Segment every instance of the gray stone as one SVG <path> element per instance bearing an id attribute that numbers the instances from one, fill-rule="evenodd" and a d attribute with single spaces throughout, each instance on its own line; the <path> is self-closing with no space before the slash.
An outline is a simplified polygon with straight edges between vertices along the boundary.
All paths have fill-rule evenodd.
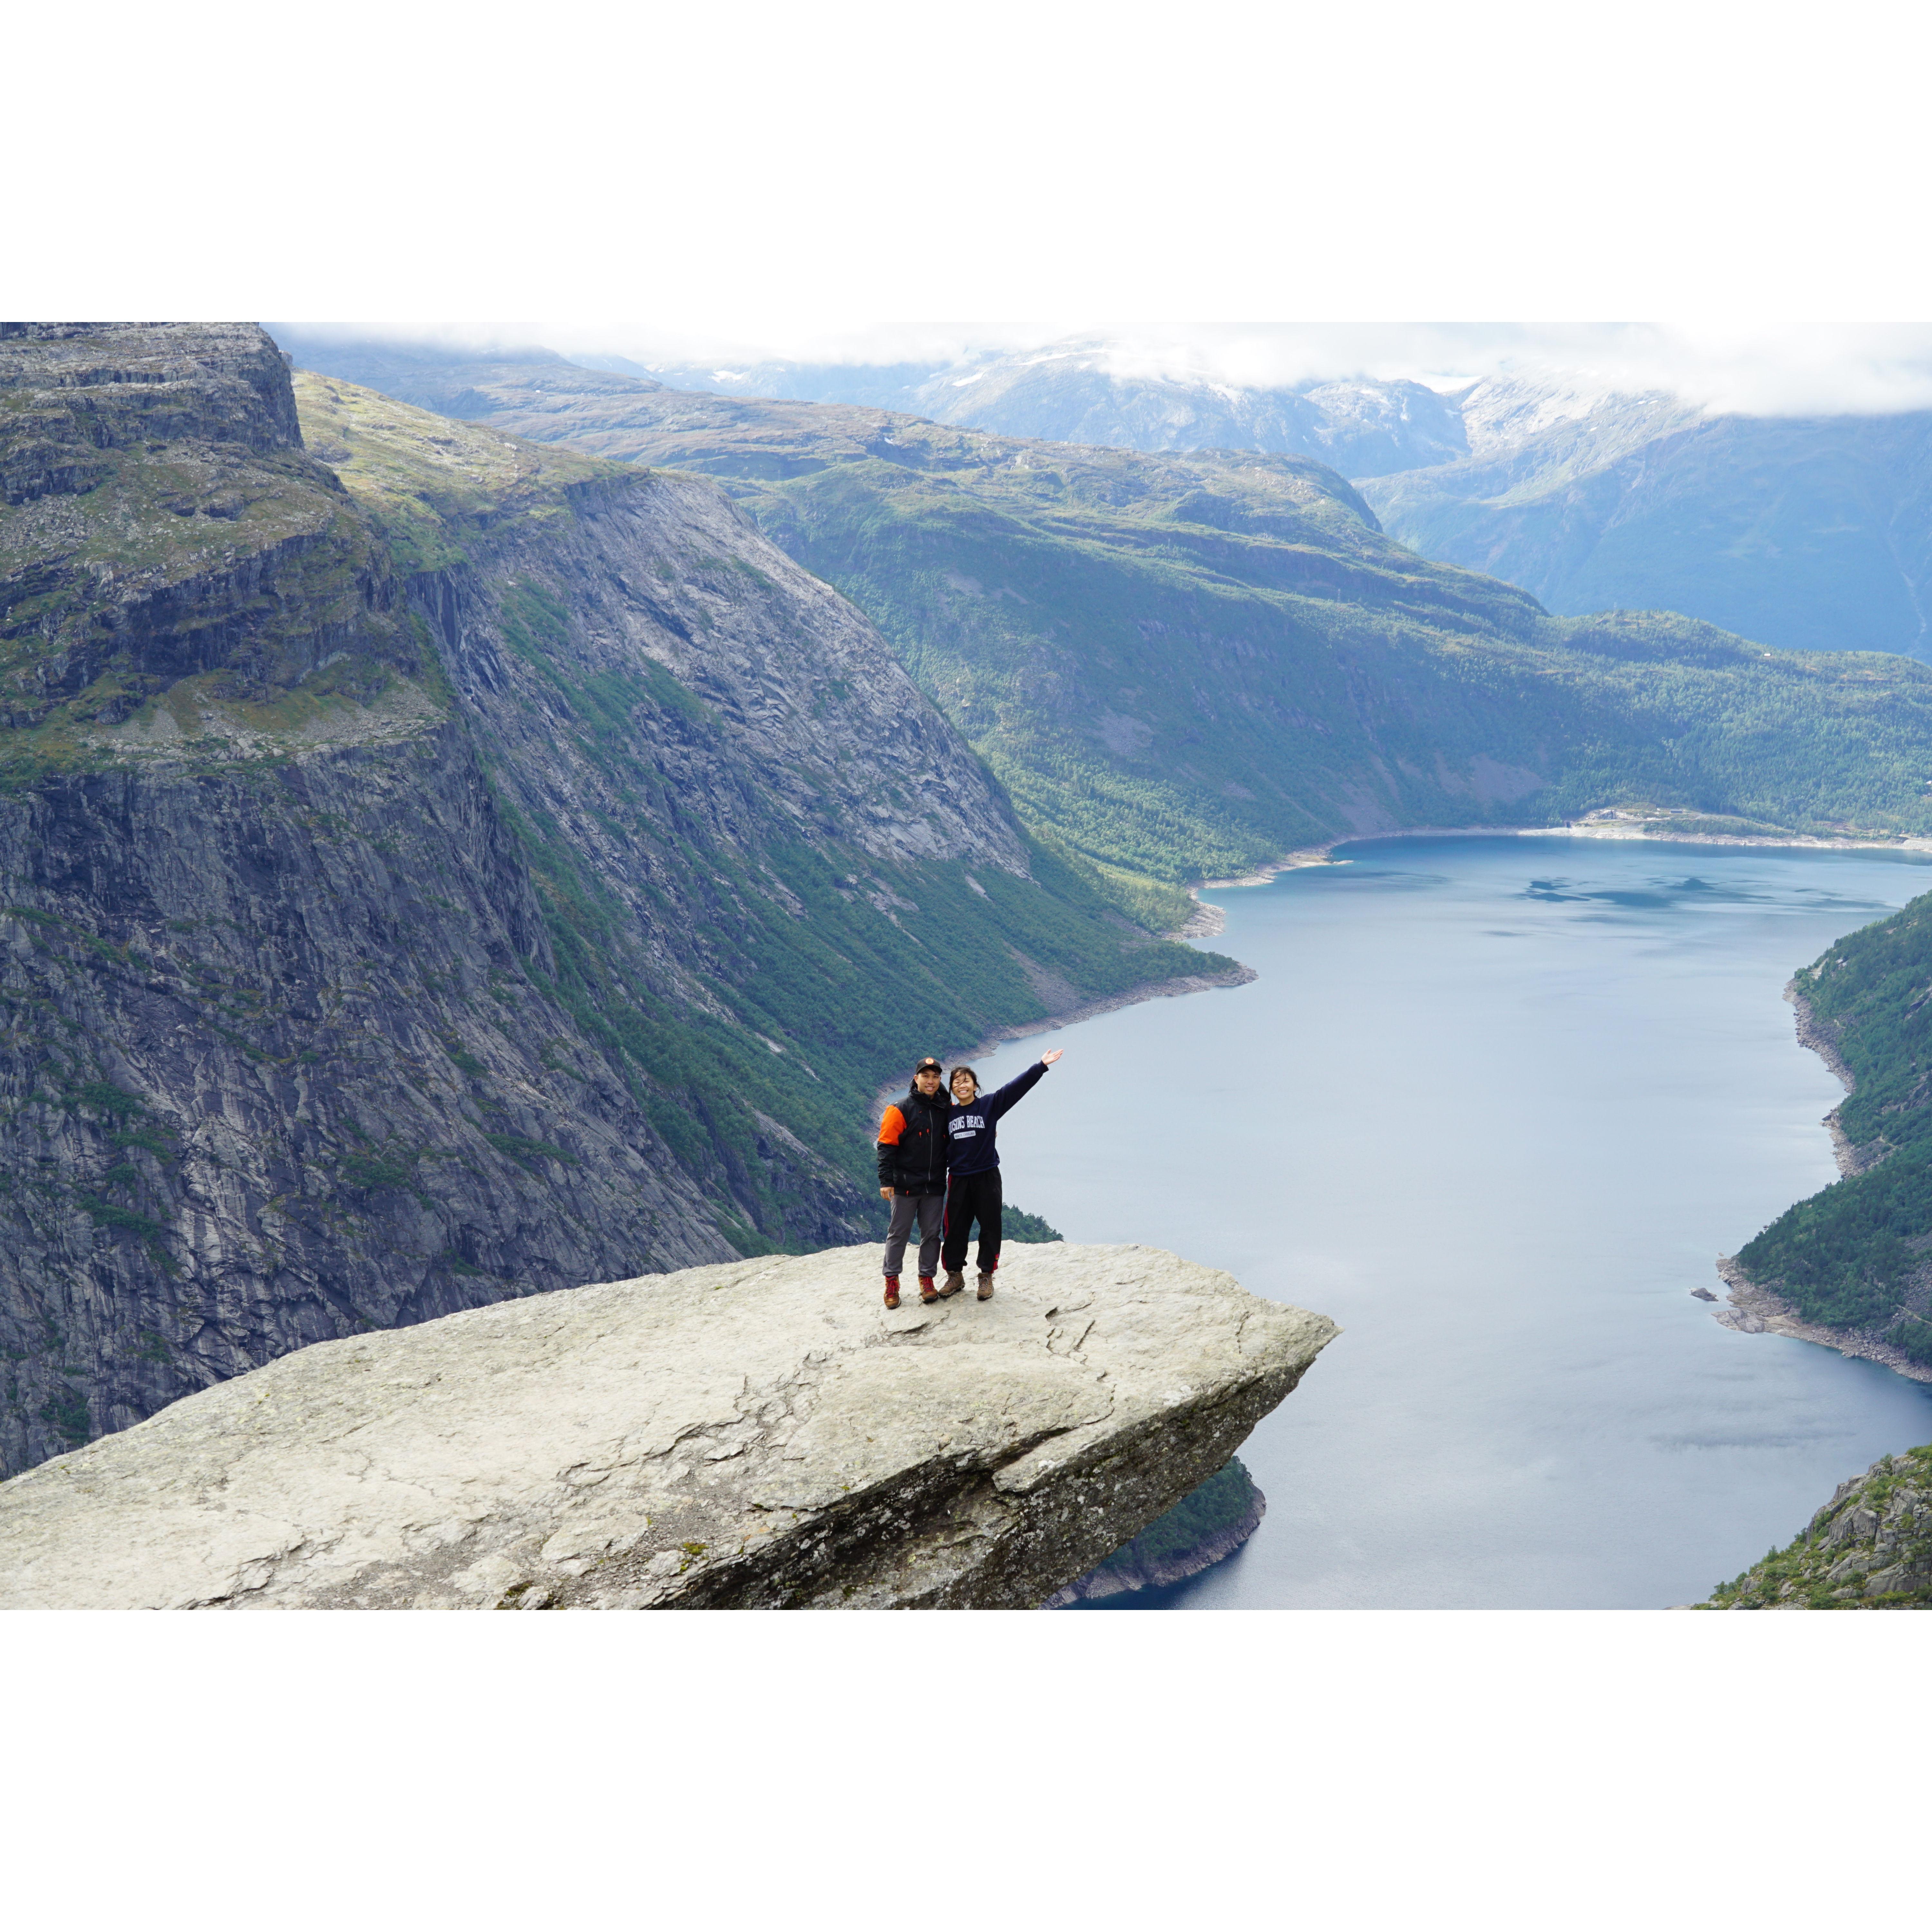
<path id="1" fill-rule="evenodd" d="M 1336 1332 L 1326 1318 L 1251 1296 L 1230 1277 L 1156 1249 L 1049 1244 L 1012 1247 L 995 1299 L 884 1310 L 875 1246 L 730 1263 L 530 1297 L 389 1332 L 320 1343 L 173 1405 L 150 1420 L 0 1484 L 0 1607 L 1018 1607 L 1040 1604 L 1219 1469 Z"/>

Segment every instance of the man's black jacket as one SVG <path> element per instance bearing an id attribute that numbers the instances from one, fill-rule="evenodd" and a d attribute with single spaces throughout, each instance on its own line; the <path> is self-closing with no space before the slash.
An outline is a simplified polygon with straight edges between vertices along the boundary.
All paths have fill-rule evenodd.
<path id="1" fill-rule="evenodd" d="M 877 1152 L 879 1185 L 909 1195 L 943 1194 L 946 1190 L 948 1149 L 947 1121 L 950 1104 L 944 1089 L 928 1097 L 914 1087 L 905 1096 L 886 1109 L 879 1130 Z"/>

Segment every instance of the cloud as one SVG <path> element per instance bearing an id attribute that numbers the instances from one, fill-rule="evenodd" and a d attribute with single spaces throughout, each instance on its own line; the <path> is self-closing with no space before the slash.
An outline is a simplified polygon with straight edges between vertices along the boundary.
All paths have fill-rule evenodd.
<path id="1" fill-rule="evenodd" d="M 1715 412 L 1777 416 L 1892 412 L 1932 407 L 1932 324 L 1444 323 L 1094 324 L 1033 322 L 908 324 L 842 334 L 800 333 L 754 342 L 561 323 L 496 332 L 496 339 L 543 340 L 567 352 L 622 352 L 646 363 L 706 362 L 734 368 L 763 361 L 974 365 L 1002 357 L 1079 359 L 1124 378 L 1185 380 L 1253 389 L 1352 377 L 1414 380 L 1443 390 L 1500 374 L 1534 379 L 1585 393 L 1665 394 Z"/>
<path id="2" fill-rule="evenodd" d="M 844 365 L 914 364 L 970 372 L 1004 358 L 1079 362 L 1126 380 L 1175 380 L 1250 390 L 1354 378 L 1414 381 L 1447 392 L 1492 376 L 1526 378 L 1578 396 L 1663 394 L 1718 413 L 1784 416 L 1891 413 L 1932 408 L 1932 324 L 1508 323 L 1344 322 L 1070 325 L 1066 320 L 890 325 L 860 331 L 774 331 L 764 337 L 578 320 L 448 322 L 375 321 L 299 326 L 302 334 L 371 338 L 509 352 L 538 344 L 565 355 L 622 355 L 644 364 L 743 369 L 772 362 Z"/>

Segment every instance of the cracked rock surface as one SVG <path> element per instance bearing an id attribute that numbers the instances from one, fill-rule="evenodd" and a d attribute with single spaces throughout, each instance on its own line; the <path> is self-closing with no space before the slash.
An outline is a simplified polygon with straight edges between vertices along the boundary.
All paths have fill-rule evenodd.
<path id="1" fill-rule="evenodd" d="M 1012 1246 L 994 1299 L 882 1308 L 876 1246 L 740 1262 L 551 1293 L 455 1314 L 409 1329 L 317 1344 L 175 1404 L 152 1418 L 0 1484 L 0 1607 L 1028 1607 L 1042 1604 L 1220 1468 L 1337 1331 L 1325 1317 L 1251 1296 L 1228 1276 L 1151 1247 L 1052 1244 Z"/>

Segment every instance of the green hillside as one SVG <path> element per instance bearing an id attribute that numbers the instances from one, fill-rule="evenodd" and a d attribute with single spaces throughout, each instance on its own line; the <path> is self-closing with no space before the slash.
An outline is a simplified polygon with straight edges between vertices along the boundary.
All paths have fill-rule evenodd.
<path id="1" fill-rule="evenodd" d="M 1402 826 L 1552 823 L 1605 804 L 1652 803 L 1811 832 L 1932 827 L 1924 782 L 1932 764 L 1932 674 L 1894 657 L 1776 654 L 1669 613 L 1556 620 L 1509 586 L 1425 563 L 1353 513 L 1353 492 L 1316 466 L 1289 458 L 1162 462 L 1084 452 L 1054 468 L 956 478 L 867 459 L 763 488 L 743 503 L 782 546 L 868 610 L 1039 830 L 1107 864 L 1170 880 L 1239 871 L 1292 848 Z"/>
<path id="2" fill-rule="evenodd" d="M 704 638 L 713 682 L 599 645 L 624 620 L 594 587 L 612 566 L 578 528 L 600 488 L 624 500 L 668 495 L 724 508 L 694 478 L 657 477 L 439 418 L 370 392 L 298 375 L 294 386 L 308 449 L 332 467 L 417 586 L 452 571 L 477 592 L 462 628 L 501 638 L 501 668 L 466 694 L 469 728 L 538 895 L 558 969 L 554 995 L 611 1060 L 650 1080 L 651 1121 L 694 1169 L 726 1174 L 748 1216 L 731 1234 L 741 1249 L 799 1244 L 757 1120 L 768 1115 L 859 1181 L 870 1214 L 872 1099 L 923 1052 L 962 1049 L 998 1028 L 1162 980 L 1236 972 L 1235 962 L 1158 938 L 1120 920 L 1088 872 L 1052 847 L 1029 842 L 1023 872 L 956 856 L 883 863 L 854 842 L 802 837 L 781 800 L 783 748 L 755 740 L 764 769 L 734 765 L 728 789 L 757 808 L 721 835 L 704 829 L 706 794 L 728 782 L 697 763 L 680 742 L 692 734 L 730 741 L 726 692 L 770 692 L 767 637 L 783 637 L 800 672 L 818 648 L 811 611 L 778 602 L 771 551 L 729 515 L 705 540 L 742 542 L 748 554 L 696 554 L 684 524 L 650 529 L 653 608 Z M 833 686 L 818 699 L 815 730 L 830 742 L 852 734 L 854 690 Z M 734 604 L 756 627 L 757 650 L 732 667 L 723 614 Z M 1005 824 L 996 799 L 965 758 L 950 779 Z M 875 806 L 885 792 L 878 774 L 852 782 Z M 1022 1215 L 1032 1239 L 1058 1238 L 1042 1220 Z M 840 763 L 863 769 L 862 740 Z"/>
<path id="3" fill-rule="evenodd" d="M 1846 936 L 1796 977 L 1796 987 L 1854 1077 L 1856 1087 L 1838 1112 L 1840 1126 L 1867 1168 L 1792 1208 L 1739 1252 L 1738 1262 L 1751 1280 L 1776 1289 L 1812 1321 L 1874 1333 L 1919 1364 L 1932 1363 L 1932 893 L 1888 918 Z"/>

